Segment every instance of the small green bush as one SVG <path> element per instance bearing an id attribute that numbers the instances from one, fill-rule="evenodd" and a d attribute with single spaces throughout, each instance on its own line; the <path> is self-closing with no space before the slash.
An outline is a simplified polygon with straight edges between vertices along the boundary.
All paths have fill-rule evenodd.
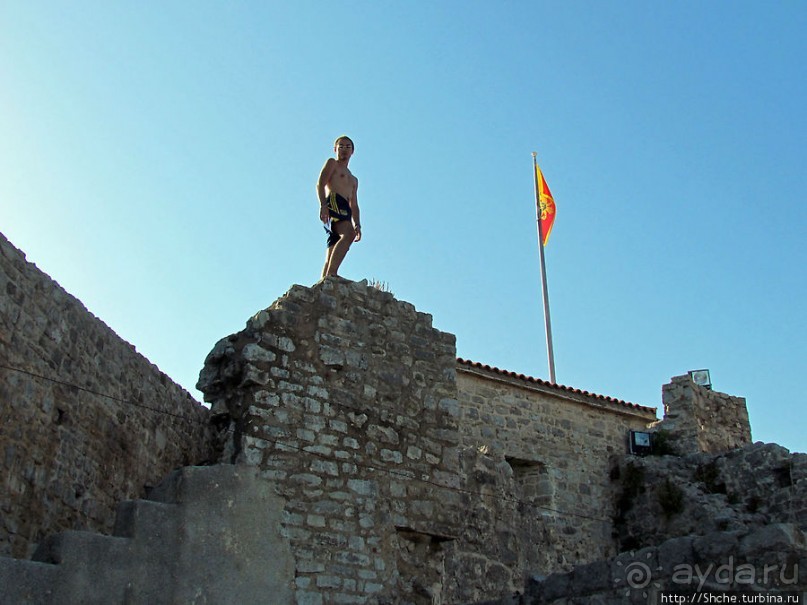
<path id="1" fill-rule="evenodd" d="M 694 475 L 695 480 L 703 484 L 707 493 L 722 494 L 727 494 L 725 483 L 720 481 L 720 471 L 715 461 L 699 465 L 696 469 Z"/>
<path id="2" fill-rule="evenodd" d="M 659 430 L 653 433 L 651 455 L 661 456 L 666 455 L 676 455 L 677 453 L 673 436 L 667 430 Z"/>
<path id="3" fill-rule="evenodd" d="M 624 515 L 633 505 L 638 495 L 645 491 L 644 482 L 645 484 L 645 471 L 643 467 L 637 466 L 629 462 L 625 467 L 625 472 L 621 474 L 622 482 L 622 491 L 619 500 L 617 504 L 620 515 Z"/>
<path id="4" fill-rule="evenodd" d="M 677 514 L 680 514 L 684 509 L 684 494 L 683 490 L 667 478 L 660 487 L 657 493 L 657 497 L 664 516 L 668 519 Z"/>

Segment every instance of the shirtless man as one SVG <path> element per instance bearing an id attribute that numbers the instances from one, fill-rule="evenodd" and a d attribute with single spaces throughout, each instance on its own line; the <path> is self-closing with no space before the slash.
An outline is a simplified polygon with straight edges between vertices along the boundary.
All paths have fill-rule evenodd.
<path id="1" fill-rule="evenodd" d="M 348 163 L 354 151 L 353 141 L 348 136 L 341 136 L 334 143 L 335 158 L 328 158 L 321 172 L 316 187 L 320 205 L 320 218 L 328 233 L 326 258 L 321 277 L 337 275 L 337 271 L 352 243 L 360 241 L 361 237 L 360 213 L 357 199 L 358 179 L 348 170 Z"/>

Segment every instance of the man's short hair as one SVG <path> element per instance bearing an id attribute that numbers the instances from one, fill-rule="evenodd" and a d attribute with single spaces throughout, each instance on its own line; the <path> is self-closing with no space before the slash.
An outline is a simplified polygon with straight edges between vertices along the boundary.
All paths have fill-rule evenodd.
<path id="1" fill-rule="evenodd" d="M 355 152 L 355 145 L 351 138 L 345 135 L 340 135 L 334 142 L 334 147 L 336 147 L 340 141 L 344 140 L 349 141 Z"/>

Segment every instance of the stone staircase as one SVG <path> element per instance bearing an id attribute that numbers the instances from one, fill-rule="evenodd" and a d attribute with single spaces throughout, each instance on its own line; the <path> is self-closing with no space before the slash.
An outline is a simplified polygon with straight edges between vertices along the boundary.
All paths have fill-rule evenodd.
<path id="1" fill-rule="evenodd" d="M 186 467 L 172 473 L 145 500 L 127 501 L 120 504 L 112 537 L 81 531 L 65 531 L 43 540 L 31 561 L 0 557 L 0 604 L 5 605 L 220 604 L 292 603 L 293 595 L 287 579 L 294 576 L 294 566 L 288 543 L 281 535 L 282 501 L 253 467 L 218 465 L 207 467 Z"/>

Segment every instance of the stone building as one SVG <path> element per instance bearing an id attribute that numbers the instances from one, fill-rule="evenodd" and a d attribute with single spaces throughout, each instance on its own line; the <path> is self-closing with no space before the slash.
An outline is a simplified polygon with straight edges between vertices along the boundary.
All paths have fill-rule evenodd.
<path id="1" fill-rule="evenodd" d="M 657 418 L 655 409 L 589 393 L 460 359 L 457 366 L 458 396 L 461 410 L 460 439 L 464 448 L 484 453 L 486 459 L 506 463 L 508 497 L 515 498 L 523 509 L 514 523 L 521 527 L 527 570 L 549 572 L 615 554 L 610 513 L 614 490 L 608 475 L 614 460 L 626 454 L 629 430 L 643 430 Z"/>
<path id="2" fill-rule="evenodd" d="M 198 384 L 212 408 L 202 408 L 32 265 L 4 239 L 0 239 L 0 287 L 4 328 L 0 342 L 0 446 L 5 453 L 0 548 L 17 558 L 0 558 L 0 583 L 14 603 L 257 603 L 309 605 L 344 603 L 467 605 L 474 602 L 532 603 L 615 597 L 610 571 L 626 545 L 733 528 L 746 556 L 777 542 L 790 560 L 800 555 L 805 483 L 803 459 L 780 452 L 774 466 L 793 468 L 787 487 L 780 480 L 777 505 L 760 509 L 760 518 L 737 517 L 731 526 L 696 524 L 702 511 L 727 510 L 728 500 L 704 504 L 699 482 L 688 492 L 698 504 L 670 513 L 678 519 L 658 530 L 647 517 L 663 500 L 653 477 L 697 482 L 670 460 L 692 469 L 687 456 L 723 456 L 726 461 L 751 437 L 743 402 L 736 398 L 730 427 L 715 397 L 674 379 L 677 390 L 665 389 L 665 421 L 659 424 L 655 410 L 456 358 L 454 336 L 434 329 L 430 316 L 365 283 L 330 278 L 310 288 L 298 286 L 248 320 L 244 330 L 221 339 L 206 358 Z M 677 444 L 684 456 L 651 461 L 626 455 L 631 430 L 655 430 Z M 747 479 L 728 462 L 716 462 L 707 475 L 729 486 Z M 765 519 L 789 525 L 774 536 L 740 539 L 765 526 Z M 117 444 L 116 455 L 104 459 L 104 450 Z M 697 433 L 686 417 L 698 413 Z M 81 424 L 63 421 L 81 415 Z"/>

